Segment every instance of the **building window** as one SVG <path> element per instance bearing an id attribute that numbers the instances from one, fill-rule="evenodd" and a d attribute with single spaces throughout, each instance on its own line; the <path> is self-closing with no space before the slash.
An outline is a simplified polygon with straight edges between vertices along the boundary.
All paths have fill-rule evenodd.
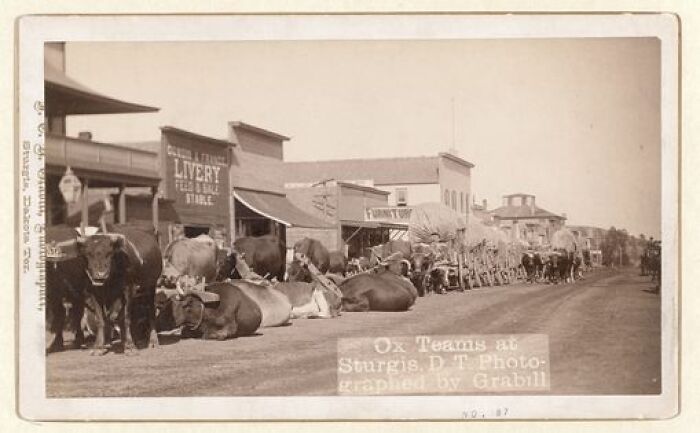
<path id="1" fill-rule="evenodd" d="M 451 205 L 452 209 L 456 211 L 457 208 L 456 191 L 453 190 L 451 193 Z"/>
<path id="2" fill-rule="evenodd" d="M 408 202 L 407 197 L 407 188 L 403 187 L 401 188 L 396 188 L 396 205 L 399 206 L 407 206 Z"/>
<path id="3" fill-rule="evenodd" d="M 444 193 L 444 197 L 445 205 L 449 207 L 450 203 L 450 194 L 448 189 L 445 189 Z"/>
<path id="4" fill-rule="evenodd" d="M 462 192 L 460 192 L 460 212 L 462 213 L 466 212 L 464 210 L 464 203 L 465 205 L 464 198 L 464 193 Z"/>

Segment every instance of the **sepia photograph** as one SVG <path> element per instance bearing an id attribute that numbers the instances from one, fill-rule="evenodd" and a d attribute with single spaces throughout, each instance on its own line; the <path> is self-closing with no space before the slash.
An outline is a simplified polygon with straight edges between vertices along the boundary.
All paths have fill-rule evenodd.
<path id="1" fill-rule="evenodd" d="M 362 26 L 341 38 L 311 32 L 318 17 L 286 17 L 310 22 L 303 37 L 200 37 L 142 37 L 136 24 L 132 38 L 45 38 L 32 82 L 44 81 L 23 122 L 38 123 L 38 138 L 20 142 L 26 189 L 35 181 L 38 200 L 22 199 L 25 242 L 35 238 L 41 247 L 21 265 L 37 285 L 28 285 L 20 316 L 34 323 L 20 354 L 42 362 L 42 373 L 19 385 L 68 410 L 65 417 L 114 417 L 110 412 L 71 405 L 175 397 L 175 405 L 214 397 L 237 398 L 229 419 L 264 418 L 252 397 L 314 397 L 318 405 L 307 413 L 278 412 L 270 417 L 360 419 L 381 417 L 361 401 L 398 402 L 386 419 L 432 418 L 409 407 L 439 397 L 462 398 L 462 410 L 435 412 L 435 418 L 622 417 L 672 416 L 675 410 L 677 348 L 676 221 L 677 146 L 669 133 L 668 94 L 676 91 L 667 76 L 678 65 L 658 27 L 637 35 L 613 29 L 640 28 L 625 19 L 595 37 L 541 32 L 534 38 L 521 29 L 542 28 L 557 16 L 517 27 L 522 36 L 440 34 L 420 31 L 440 22 L 414 15 L 395 26 L 415 32 L 414 36 L 364 35 Z M 592 400 L 590 413 L 574 415 L 574 403 Z M 40 418 L 61 419 L 61 411 L 30 410 Z M 616 400 L 650 397 L 645 408 Z M 571 404 L 536 405 L 534 397 Z M 253 17 L 239 26 L 260 29 Z M 476 19 L 474 28 L 495 28 Z M 144 405 L 138 417 L 150 418 Z"/>

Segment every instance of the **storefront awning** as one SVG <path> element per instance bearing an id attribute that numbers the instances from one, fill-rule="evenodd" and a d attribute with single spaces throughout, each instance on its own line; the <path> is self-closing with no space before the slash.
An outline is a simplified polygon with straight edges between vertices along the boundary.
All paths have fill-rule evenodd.
<path id="1" fill-rule="evenodd" d="M 380 227 L 384 228 L 388 228 L 394 230 L 402 230 L 407 231 L 408 229 L 408 224 L 397 223 L 385 222 L 379 222 Z"/>
<path id="2" fill-rule="evenodd" d="M 333 228 L 333 225 L 313 216 L 308 214 L 291 203 L 285 196 L 276 194 L 257 191 L 242 190 L 238 189 L 234 191 L 234 197 L 248 208 L 264 217 L 271 219 L 288 227 L 323 228 Z"/>
<path id="3" fill-rule="evenodd" d="M 341 220 L 341 225 L 346 226 L 364 228 L 379 228 L 380 224 L 377 222 L 370 221 L 350 220 Z"/>

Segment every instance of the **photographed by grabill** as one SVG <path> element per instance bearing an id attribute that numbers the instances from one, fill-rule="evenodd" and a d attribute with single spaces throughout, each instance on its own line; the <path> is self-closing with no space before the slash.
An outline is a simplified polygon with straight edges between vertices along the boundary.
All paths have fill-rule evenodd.
<path id="1" fill-rule="evenodd" d="M 21 251 L 20 358 L 41 367 L 38 373 L 20 365 L 20 410 L 34 419 L 188 419 L 477 419 L 669 417 L 675 414 L 677 386 L 677 218 L 677 36 L 674 19 L 664 15 L 475 17 L 474 16 L 354 16 L 206 17 L 143 17 L 129 21 L 130 32 L 117 38 L 107 29 L 124 25 L 124 17 L 34 17 L 21 23 L 26 50 L 20 68 L 20 245 Z M 172 33 L 176 21 L 191 23 L 186 34 Z M 207 400 L 225 409 L 214 415 L 205 409 Z M 84 24 L 91 30 L 72 37 L 71 29 Z"/>

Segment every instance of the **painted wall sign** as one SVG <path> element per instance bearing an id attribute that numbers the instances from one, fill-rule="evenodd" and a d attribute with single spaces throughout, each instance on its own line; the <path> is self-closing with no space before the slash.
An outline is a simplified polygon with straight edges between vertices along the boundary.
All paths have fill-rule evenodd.
<path id="1" fill-rule="evenodd" d="M 380 221 L 402 223 L 408 223 L 412 214 L 413 208 L 409 207 L 401 207 L 398 206 L 394 207 L 377 207 L 367 208 L 365 211 L 367 221 Z"/>
<path id="2" fill-rule="evenodd" d="M 230 192 L 229 177 L 229 149 L 225 146 L 202 139 L 176 133 L 168 133 L 164 131 L 163 151 L 164 155 L 164 177 L 166 198 L 173 200 L 173 204 L 183 223 L 228 225 Z"/>

